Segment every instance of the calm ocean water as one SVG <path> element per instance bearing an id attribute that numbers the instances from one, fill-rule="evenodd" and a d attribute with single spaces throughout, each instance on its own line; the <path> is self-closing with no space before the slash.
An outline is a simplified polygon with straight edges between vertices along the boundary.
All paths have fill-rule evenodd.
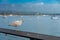
<path id="1" fill-rule="evenodd" d="M 1 15 L 0 18 L 0 28 L 4 28 L 9 29 L 16 30 L 16 28 L 12 26 L 8 26 L 8 24 L 12 22 L 20 19 L 21 17 L 23 20 L 23 24 L 17 28 L 20 29 L 18 30 L 24 31 L 37 33 L 51 35 L 56 36 L 60 36 L 60 17 L 59 15 L 57 19 L 52 19 L 51 16 L 33 16 L 29 15 L 29 16 L 22 15 L 22 17 L 20 16 L 9 16 L 6 18 L 4 19 Z M 27 38 L 20 37 L 16 36 L 10 35 L 5 36 L 5 34 L 1 33 L 0 34 L 0 40 L 30 40 Z"/>

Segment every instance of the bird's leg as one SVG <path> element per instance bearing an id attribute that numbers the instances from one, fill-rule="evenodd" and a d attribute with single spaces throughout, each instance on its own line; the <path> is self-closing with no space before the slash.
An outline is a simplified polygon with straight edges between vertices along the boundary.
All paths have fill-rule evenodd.
<path id="1" fill-rule="evenodd" d="M 16 31 L 19 31 L 18 27 L 16 27 Z"/>

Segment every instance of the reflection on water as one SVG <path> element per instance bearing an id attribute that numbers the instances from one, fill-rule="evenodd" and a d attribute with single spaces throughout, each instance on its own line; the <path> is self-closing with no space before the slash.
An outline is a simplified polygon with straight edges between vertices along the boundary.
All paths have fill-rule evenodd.
<path id="1" fill-rule="evenodd" d="M 24 22 L 23 23 L 22 25 L 18 27 L 19 29 L 20 30 L 29 32 L 33 32 L 43 34 L 51 35 L 56 36 L 60 36 L 60 18 L 57 19 L 59 20 L 53 20 L 52 21 L 51 16 L 44 16 L 46 15 L 42 16 L 38 15 L 39 16 L 30 16 L 32 15 L 28 16 L 22 15 L 24 16 L 9 16 L 5 19 L 2 18 L 2 16 L 0 16 L 0 28 L 4 28 L 16 30 L 16 28 L 11 26 L 8 26 L 8 23 L 18 20 L 21 18 L 22 18 Z M 6 36 L 8 37 L 8 40 L 21 40 L 19 39 L 24 40 L 28 40 L 30 39 L 18 37 L 11 35 Z M 5 37 L 4 34 L 1 34 L 0 38 L 1 40 L 5 40 L 6 35 Z M 58 15 L 58 17 L 59 17 L 59 16 Z"/>

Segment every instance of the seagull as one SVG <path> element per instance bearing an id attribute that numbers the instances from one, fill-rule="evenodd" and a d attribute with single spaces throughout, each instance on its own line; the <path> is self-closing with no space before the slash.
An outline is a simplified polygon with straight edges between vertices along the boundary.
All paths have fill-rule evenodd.
<path id="1" fill-rule="evenodd" d="M 12 26 L 17 27 L 22 25 L 23 21 L 24 20 L 18 20 L 16 21 L 15 21 L 9 24 L 9 26 Z"/>
<path id="2" fill-rule="evenodd" d="M 9 26 L 12 26 L 17 28 L 18 27 L 22 25 L 23 21 L 22 19 L 9 23 L 8 27 Z"/>

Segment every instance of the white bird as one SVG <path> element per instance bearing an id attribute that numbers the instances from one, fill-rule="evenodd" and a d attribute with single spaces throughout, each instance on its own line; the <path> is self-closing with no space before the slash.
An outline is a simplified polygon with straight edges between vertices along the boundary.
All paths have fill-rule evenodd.
<path id="1" fill-rule="evenodd" d="M 12 26 L 17 28 L 15 29 L 18 30 L 17 27 L 21 26 L 23 22 L 23 20 L 21 19 L 16 21 L 15 21 L 11 23 L 10 22 L 8 26 Z"/>

